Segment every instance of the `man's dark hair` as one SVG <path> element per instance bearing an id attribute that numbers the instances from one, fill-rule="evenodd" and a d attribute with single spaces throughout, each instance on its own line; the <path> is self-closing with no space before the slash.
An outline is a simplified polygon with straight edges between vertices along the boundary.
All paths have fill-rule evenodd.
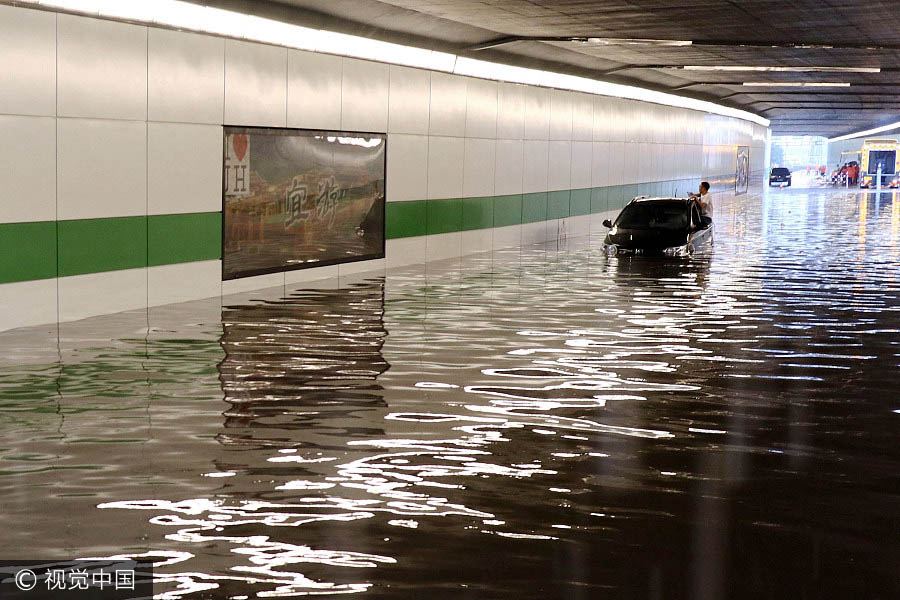
<path id="1" fill-rule="evenodd" d="M 704 188 L 704 189 L 708 191 L 710 189 L 710 185 L 709 182 L 705 181 L 704 181 L 700 183 L 700 186 Z"/>

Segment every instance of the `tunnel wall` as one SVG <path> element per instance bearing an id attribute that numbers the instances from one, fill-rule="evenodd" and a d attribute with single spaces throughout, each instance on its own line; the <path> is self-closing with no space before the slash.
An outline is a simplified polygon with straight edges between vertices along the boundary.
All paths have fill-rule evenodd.
<path id="1" fill-rule="evenodd" d="M 0 211 L 0 329 L 80 319 L 89 316 L 393 267 L 602 231 L 601 223 L 637 194 L 683 195 L 708 178 L 717 194 L 733 193 L 736 145 L 750 145 L 754 184 L 762 178 L 765 128 L 746 121 L 666 106 L 540 87 L 492 81 L 172 30 L 0 5 L 0 54 L 5 60 L 4 86 L 0 87 L 0 128 L 5 138 L 0 150 L 5 183 Z M 386 259 L 221 281 L 222 124 L 388 132 L 387 160 Z"/>

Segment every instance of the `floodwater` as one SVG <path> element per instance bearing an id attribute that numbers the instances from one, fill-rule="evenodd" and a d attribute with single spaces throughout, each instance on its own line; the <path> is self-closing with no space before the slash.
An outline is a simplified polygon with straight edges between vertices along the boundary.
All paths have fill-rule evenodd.
<path id="1" fill-rule="evenodd" d="M 0 334 L 0 559 L 153 556 L 158 598 L 236 598 L 354 594 L 360 598 L 573 599 L 898 598 L 900 590 L 900 196 L 774 189 L 717 204 L 713 254 L 685 260 L 605 258 L 597 236 L 480 255 L 427 267 L 413 267 L 317 289 L 284 289 L 191 303 Z"/>

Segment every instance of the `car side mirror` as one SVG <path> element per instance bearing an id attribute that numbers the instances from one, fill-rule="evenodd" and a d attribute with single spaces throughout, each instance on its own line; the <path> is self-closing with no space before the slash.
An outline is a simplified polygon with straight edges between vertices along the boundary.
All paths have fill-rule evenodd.
<path id="1" fill-rule="evenodd" d="M 605 219 L 602 223 L 604 227 L 608 228 L 612 228 L 612 224 L 610 220 L 609 219 Z"/>

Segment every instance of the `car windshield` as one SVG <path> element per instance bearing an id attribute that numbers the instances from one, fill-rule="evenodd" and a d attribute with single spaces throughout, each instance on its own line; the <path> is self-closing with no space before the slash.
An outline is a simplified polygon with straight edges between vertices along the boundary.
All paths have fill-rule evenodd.
<path id="1" fill-rule="evenodd" d="M 675 230 L 688 228 L 688 212 L 683 202 L 638 202 L 625 207 L 616 222 L 616 226 L 627 229 L 658 229 Z"/>
<path id="2" fill-rule="evenodd" d="M 771 171 L 773 175 L 789 175 L 790 173 L 788 169 L 784 168 L 775 168 Z"/>

